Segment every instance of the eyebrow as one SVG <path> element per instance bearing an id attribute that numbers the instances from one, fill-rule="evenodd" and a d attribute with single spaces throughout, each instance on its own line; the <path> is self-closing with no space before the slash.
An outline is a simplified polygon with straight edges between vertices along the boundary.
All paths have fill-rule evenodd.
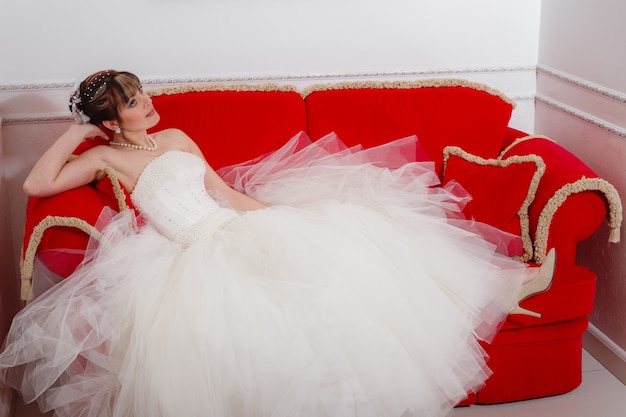
<path id="1" fill-rule="evenodd" d="M 130 105 L 133 100 L 135 100 L 135 96 L 138 94 L 139 90 L 137 90 L 134 95 L 129 98 L 126 104 L 128 106 Z"/>

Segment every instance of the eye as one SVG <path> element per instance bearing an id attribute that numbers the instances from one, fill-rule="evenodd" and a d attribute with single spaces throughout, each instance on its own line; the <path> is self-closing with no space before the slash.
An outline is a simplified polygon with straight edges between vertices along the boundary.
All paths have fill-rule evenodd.
<path id="1" fill-rule="evenodd" d="M 130 100 L 128 105 L 130 106 L 128 107 L 135 107 L 137 104 L 137 100 L 133 98 L 133 99 Z"/>

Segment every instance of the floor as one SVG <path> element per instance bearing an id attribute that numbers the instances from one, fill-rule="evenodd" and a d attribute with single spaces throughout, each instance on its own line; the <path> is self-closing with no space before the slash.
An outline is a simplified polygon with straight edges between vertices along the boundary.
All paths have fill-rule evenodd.
<path id="1" fill-rule="evenodd" d="M 454 410 L 451 417 L 624 417 L 626 413 L 626 387 L 587 352 L 583 352 L 583 380 L 581 385 L 575 390 L 567 394 L 553 397 L 496 405 L 461 407 Z"/>
<path id="2" fill-rule="evenodd" d="M 463 407 L 455 409 L 450 417 L 624 417 L 626 413 L 626 387 L 589 354 L 584 351 L 583 356 L 583 382 L 577 389 L 570 393 L 558 396 L 533 400 L 497 405 Z M 42 416 L 33 405 L 25 406 L 19 404 L 14 417 L 38 417 Z"/>

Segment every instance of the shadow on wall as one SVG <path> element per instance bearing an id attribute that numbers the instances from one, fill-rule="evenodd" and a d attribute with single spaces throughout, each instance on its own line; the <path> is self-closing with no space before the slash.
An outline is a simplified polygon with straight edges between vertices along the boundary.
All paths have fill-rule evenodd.
<path id="1" fill-rule="evenodd" d="M 22 183 L 35 161 L 50 144 L 49 135 L 50 125 L 58 125 L 62 130 L 66 128 L 65 123 L 47 123 L 43 125 L 29 121 L 35 113 L 39 119 L 48 117 L 61 118 L 54 111 L 56 104 L 53 97 L 43 97 L 37 92 L 8 92 L 3 94 L 0 100 L 0 114 L 4 120 L 0 125 L 0 268 L 0 336 L 3 341 L 13 317 L 21 307 L 19 292 L 19 262 L 26 203 L 26 198 L 22 190 Z M 54 97 L 58 94 L 67 95 L 65 91 L 53 91 Z"/>
<path id="2" fill-rule="evenodd" d="M 13 317 L 20 308 L 19 294 L 18 267 L 15 263 L 15 255 L 13 247 L 13 235 L 9 212 L 8 184 L 4 176 L 0 178 L 0 194 L 1 198 L 0 207 L 0 220 L 1 224 L 0 243 L 0 267 L 2 272 L 0 275 L 0 335 L 2 341 L 7 332 Z M 2 156 L 2 151 L 0 147 L 0 156 Z"/>

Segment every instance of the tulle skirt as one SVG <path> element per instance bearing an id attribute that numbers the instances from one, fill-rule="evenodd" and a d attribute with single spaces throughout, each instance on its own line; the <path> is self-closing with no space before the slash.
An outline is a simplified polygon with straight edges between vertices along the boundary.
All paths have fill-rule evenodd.
<path id="1" fill-rule="evenodd" d="M 508 312 L 523 280 L 525 266 L 498 253 L 513 237 L 462 219 L 460 210 L 467 197 L 460 189 L 441 188 L 430 164 L 412 162 L 416 138 L 407 138 L 372 150 L 348 149 L 332 135 L 312 145 L 301 135 L 271 155 L 220 172 L 232 185 L 271 205 L 268 209 L 242 213 L 216 231 L 186 245 L 170 241 L 129 212 L 103 213 L 104 237 L 74 274 L 32 301 L 15 319 L 0 359 L 1 377 L 20 392 L 26 401 L 38 400 L 43 410 L 55 409 L 59 416 L 210 417 L 371 417 L 442 416 L 468 393 L 479 388 L 490 374 L 480 341 L 489 339 Z"/>

